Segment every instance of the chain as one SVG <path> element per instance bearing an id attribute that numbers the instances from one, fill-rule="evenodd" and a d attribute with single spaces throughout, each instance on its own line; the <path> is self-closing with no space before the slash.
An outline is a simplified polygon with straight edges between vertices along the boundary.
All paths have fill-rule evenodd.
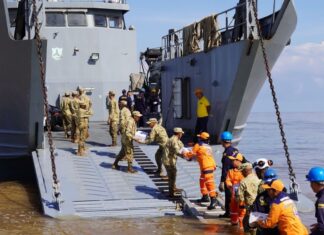
<path id="1" fill-rule="evenodd" d="M 249 0 L 253 2 L 252 3 L 254 14 L 255 19 L 257 26 L 257 30 L 260 41 L 261 46 L 265 65 L 268 79 L 272 95 L 274 105 L 276 112 L 277 120 L 279 127 L 286 158 L 287 158 L 288 167 L 289 171 L 289 178 L 291 182 L 292 189 L 296 192 L 298 185 L 296 182 L 296 176 L 293 170 L 292 163 L 290 159 L 290 155 L 288 149 L 287 141 L 285 135 L 284 129 L 282 121 L 278 103 L 272 77 L 271 74 L 269 65 L 265 48 L 264 43 L 261 32 L 261 27 L 260 23 L 258 19 L 257 10 L 255 0 Z"/>
<path id="2" fill-rule="evenodd" d="M 50 122 L 49 112 L 49 108 L 47 92 L 47 88 L 45 82 L 45 68 L 43 59 L 42 54 L 42 42 L 40 38 L 40 26 L 37 15 L 36 2 L 36 0 L 32 0 L 33 8 L 32 18 L 35 26 L 35 35 L 37 50 L 38 57 L 39 61 L 41 77 L 41 83 L 42 87 L 45 110 L 46 122 L 47 132 L 49 147 L 51 162 L 53 183 L 54 195 L 57 202 L 60 195 L 59 188 L 59 184 L 56 172 L 55 158 L 54 153 L 54 148 L 53 139 Z"/>

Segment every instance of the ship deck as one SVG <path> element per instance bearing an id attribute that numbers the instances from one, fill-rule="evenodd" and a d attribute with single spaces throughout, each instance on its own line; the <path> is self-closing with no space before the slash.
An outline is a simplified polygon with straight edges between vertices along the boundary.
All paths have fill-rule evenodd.
<path id="1" fill-rule="evenodd" d="M 168 182 L 152 172 L 156 169 L 154 157 L 157 145 L 136 145 L 134 151 L 134 167 L 139 173 L 133 174 L 127 174 L 127 162 L 120 162 L 121 168 L 120 172 L 111 168 L 116 155 L 120 151 L 120 146 L 109 147 L 110 139 L 107 125 L 102 122 L 95 122 L 90 124 L 90 137 L 86 144 L 88 149 L 86 155 L 82 157 L 76 155 L 77 145 L 72 143 L 65 139 L 62 132 L 54 132 L 55 158 L 57 176 L 60 183 L 61 202 L 58 209 L 53 196 L 52 169 L 48 147 L 33 152 L 33 158 L 44 214 L 51 217 L 58 218 L 81 217 L 87 218 L 102 217 L 111 217 L 115 218 L 138 217 L 181 216 L 185 214 L 189 214 L 203 221 L 207 219 L 213 219 L 223 211 L 219 205 L 216 210 L 206 211 L 206 205 L 197 205 L 194 201 L 200 197 L 199 182 L 199 167 L 197 162 L 193 161 L 189 162 L 179 157 L 177 164 L 177 187 L 184 190 L 180 197 L 168 198 Z M 216 155 L 220 155 L 220 146 L 213 146 Z M 220 170 L 216 170 L 216 182 L 219 181 Z"/>

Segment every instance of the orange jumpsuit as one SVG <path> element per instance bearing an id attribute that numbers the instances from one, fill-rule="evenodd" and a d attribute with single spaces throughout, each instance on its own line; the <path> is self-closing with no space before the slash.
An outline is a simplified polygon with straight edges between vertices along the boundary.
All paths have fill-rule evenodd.
<path id="1" fill-rule="evenodd" d="M 258 225 L 263 228 L 273 228 L 277 226 L 281 235 L 307 235 L 308 233 L 307 229 L 302 223 L 298 215 L 296 207 L 293 201 L 289 197 L 286 193 L 282 192 L 274 199 L 271 205 L 270 210 L 267 219 L 258 221 Z"/>
<path id="2" fill-rule="evenodd" d="M 243 219 L 246 213 L 245 209 L 241 209 L 239 204 L 236 199 L 236 195 L 241 181 L 244 177 L 241 171 L 240 171 L 236 168 L 232 169 L 230 169 L 227 174 L 226 180 L 225 182 L 227 187 L 228 187 L 232 188 L 231 197 L 230 208 L 231 224 L 235 224 L 239 223 L 240 227 L 243 228 Z"/>
<path id="3" fill-rule="evenodd" d="M 217 195 L 215 184 L 214 176 L 213 172 L 214 172 L 216 168 L 216 164 L 213 157 L 212 153 L 212 149 L 210 145 L 202 143 L 197 143 L 190 152 L 186 153 L 185 156 L 189 158 L 196 156 L 198 162 L 200 167 L 201 172 L 200 179 L 200 186 L 201 194 L 204 195 L 208 195 L 208 193 L 210 197 L 216 197 Z"/>

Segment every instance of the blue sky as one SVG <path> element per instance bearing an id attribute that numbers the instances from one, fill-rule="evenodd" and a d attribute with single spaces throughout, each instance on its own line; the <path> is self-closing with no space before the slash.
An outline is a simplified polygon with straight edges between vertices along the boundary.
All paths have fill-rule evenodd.
<path id="1" fill-rule="evenodd" d="M 307 112 L 324 111 L 324 15 L 323 11 L 324 7 L 324 0 L 294 0 L 298 16 L 298 22 L 296 30 L 293 35 L 291 45 L 286 48 L 273 69 L 273 76 L 280 106 L 280 111 Z M 126 21 L 127 25 L 134 25 L 137 32 L 137 38 L 138 52 L 143 51 L 148 47 L 161 47 L 161 37 L 167 33 L 170 28 L 180 29 L 182 27 L 213 13 L 220 12 L 234 6 L 239 0 L 127 0 L 132 10 L 126 16 Z M 273 106 L 268 84 L 266 83 L 259 95 L 254 105 L 253 111 L 273 111 Z M 259 0 L 260 4 L 267 9 L 271 9 L 272 5 L 272 0 Z M 277 0 L 277 7 L 279 7 L 281 0 Z M 270 12 L 261 12 L 262 15 Z"/>

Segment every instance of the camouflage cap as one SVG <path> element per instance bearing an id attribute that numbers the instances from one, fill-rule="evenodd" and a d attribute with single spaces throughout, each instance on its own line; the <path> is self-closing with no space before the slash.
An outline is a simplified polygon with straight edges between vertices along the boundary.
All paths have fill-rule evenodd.
<path id="1" fill-rule="evenodd" d="M 111 95 L 115 95 L 115 92 L 113 91 L 109 91 L 109 93 L 107 94 Z"/>
<path id="2" fill-rule="evenodd" d="M 175 127 L 173 130 L 174 133 L 180 133 L 184 134 L 184 130 L 183 132 L 182 128 L 178 127 Z"/>
<path id="3" fill-rule="evenodd" d="M 149 121 L 146 122 L 147 124 L 156 123 L 158 122 L 156 118 L 150 118 Z"/>
<path id="4" fill-rule="evenodd" d="M 80 91 L 84 91 L 84 88 L 82 86 L 78 86 L 77 90 Z"/>
<path id="5" fill-rule="evenodd" d="M 119 102 L 123 105 L 127 105 L 127 101 L 123 100 L 122 100 Z"/>
<path id="6" fill-rule="evenodd" d="M 140 117 L 143 115 L 138 111 L 133 111 L 132 114 L 134 116 Z"/>
<path id="7" fill-rule="evenodd" d="M 246 169 L 252 169 L 253 167 L 251 163 L 248 162 L 246 163 L 241 164 L 238 168 L 239 171 L 242 171 Z"/>
<path id="8" fill-rule="evenodd" d="M 70 96 L 71 93 L 69 92 L 65 92 L 65 96 Z"/>
<path id="9" fill-rule="evenodd" d="M 74 96 L 78 95 L 78 92 L 76 91 L 72 91 L 72 96 Z"/>

